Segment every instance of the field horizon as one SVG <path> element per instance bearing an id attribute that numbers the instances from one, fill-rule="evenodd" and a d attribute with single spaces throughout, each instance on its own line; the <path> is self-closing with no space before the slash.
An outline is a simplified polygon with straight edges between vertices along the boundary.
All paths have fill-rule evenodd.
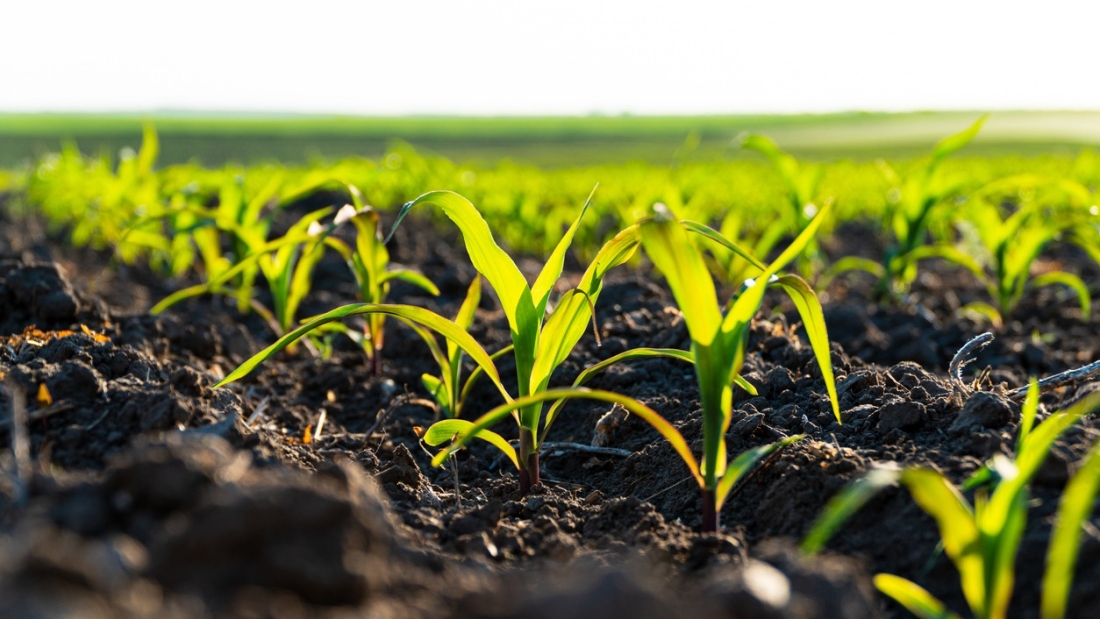
<path id="1" fill-rule="evenodd" d="M 815 160 L 916 156 L 927 152 L 934 142 L 967 126 L 983 113 L 979 111 L 853 112 L 814 114 L 689 115 L 485 116 L 367 116 L 162 110 L 145 113 L 0 113 L 0 167 L 19 167 L 70 142 L 88 154 L 115 154 L 121 147 L 139 147 L 142 123 L 152 122 L 161 136 L 161 164 L 195 161 L 215 167 L 232 161 L 245 164 L 267 161 L 298 162 L 354 156 L 378 157 L 396 141 L 408 142 L 418 149 L 466 163 L 490 163 L 506 159 L 550 168 L 635 161 L 669 163 L 686 159 L 710 160 L 757 156 L 738 149 L 737 136 L 743 132 L 762 133 L 799 158 Z M 967 153 L 980 156 L 1015 154 L 1071 154 L 1080 148 L 1100 146 L 1100 111 L 1020 111 L 994 111 Z"/>

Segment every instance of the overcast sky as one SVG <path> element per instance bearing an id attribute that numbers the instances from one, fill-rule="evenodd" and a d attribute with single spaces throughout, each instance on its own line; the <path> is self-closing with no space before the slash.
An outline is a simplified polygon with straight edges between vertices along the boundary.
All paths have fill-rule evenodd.
<path id="1" fill-rule="evenodd" d="M 1100 9 L 1083 9 L 1088 3 L 1045 0 L 1029 10 L 1009 8 L 1006 2 L 939 0 L 698 2 L 689 0 L 424 1 L 408 0 L 359 1 L 313 0 L 289 4 L 196 0 L 184 2 L 58 1 L 8 1 L 0 11 L 0 111 L 147 111 L 160 109 L 377 114 L 512 114 L 816 112 L 854 110 L 967 109 L 1100 109 L 1100 80 L 1096 65 L 1100 52 Z"/>

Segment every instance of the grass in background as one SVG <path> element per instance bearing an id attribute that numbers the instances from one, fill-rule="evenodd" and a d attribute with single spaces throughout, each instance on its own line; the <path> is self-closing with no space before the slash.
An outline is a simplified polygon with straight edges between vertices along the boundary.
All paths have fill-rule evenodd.
<path id="1" fill-rule="evenodd" d="M 855 113 L 812 115 L 520 117 L 410 117 L 388 118 L 293 115 L 204 114 L 167 112 L 148 114 L 0 114 L 0 167 L 19 167 L 58 149 L 62 141 L 75 141 L 86 154 L 117 153 L 123 146 L 140 147 L 142 120 L 153 120 L 162 139 L 161 165 L 197 160 L 206 166 L 267 161 L 302 163 L 311 159 L 353 156 L 380 157 L 395 140 L 408 141 L 419 149 L 465 163 L 488 164 L 504 159 L 550 168 L 636 161 L 657 164 L 758 156 L 739 149 L 735 138 L 742 132 L 764 133 L 796 157 L 810 159 L 908 157 L 924 153 L 935 140 L 975 121 L 978 112 Z M 1072 154 L 1081 146 L 1100 145 L 1100 112 L 1002 112 L 993 114 L 970 151 L 974 155 Z"/>

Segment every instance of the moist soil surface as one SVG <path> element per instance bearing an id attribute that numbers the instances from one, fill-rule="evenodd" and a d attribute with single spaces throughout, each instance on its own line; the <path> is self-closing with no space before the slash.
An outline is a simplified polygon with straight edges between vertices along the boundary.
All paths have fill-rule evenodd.
<path id="1" fill-rule="evenodd" d="M 572 401 L 551 430 L 542 458 L 542 483 L 522 497 L 512 465 L 484 443 L 459 452 L 453 467 L 433 468 L 416 432 L 436 419 L 419 377 L 437 370 L 420 337 L 394 320 L 389 322 L 380 377 L 350 342 L 337 341 L 331 358 L 320 360 L 303 348 L 274 357 L 246 379 L 214 391 L 211 385 L 275 338 L 262 321 L 219 297 L 199 297 L 152 317 L 151 304 L 192 281 L 168 281 L 144 267 L 119 264 L 108 251 L 72 249 L 33 218 L 0 218 L 0 371 L 4 372 L 0 441 L 5 445 L 0 510 L 0 606 L 9 617 L 904 617 L 906 612 L 873 591 L 870 575 L 886 571 L 920 583 L 958 612 L 967 609 L 953 564 L 937 550 L 937 528 L 902 488 L 883 491 L 836 533 L 822 556 L 803 558 L 796 547 L 830 496 L 875 464 L 933 466 L 958 484 L 996 453 L 1013 454 L 1020 409 L 1003 391 L 1100 358 L 1100 319 L 1083 319 L 1074 299 L 1053 288 L 1032 291 L 957 382 L 946 374 L 955 351 L 990 326 L 959 317 L 958 307 L 986 297 L 976 280 L 932 262 L 902 304 L 874 303 L 871 282 L 857 275 L 834 280 L 823 297 L 844 423 L 834 420 L 823 382 L 792 307 L 772 296 L 752 330 L 743 374 L 760 395 L 737 391 L 727 441 L 731 456 L 797 433 L 807 436 L 758 466 L 739 484 L 721 513 L 722 534 L 700 535 L 700 495 L 683 463 L 650 425 L 596 402 Z M 689 348 L 687 329 L 664 283 L 643 264 L 612 273 L 596 308 L 600 344 L 589 331 L 551 383 L 566 386 L 587 366 L 635 346 Z M 1019 553 L 1012 616 L 1036 616 L 1047 540 L 1061 490 L 1100 427 L 1090 416 L 1060 438 L 1033 485 L 1027 526 Z M 389 298 L 453 316 L 474 274 L 457 235 L 413 218 L 401 226 L 390 247 L 392 260 L 417 267 L 440 286 L 438 298 L 398 284 Z M 665 416 L 701 451 L 700 406 L 692 367 L 673 360 L 652 359 L 615 366 L 588 384 L 639 399 Z M 1072 617 L 1100 617 L 1100 540 L 1085 535 L 1070 603 Z M 354 285 L 341 262 L 325 260 L 301 315 L 313 315 L 356 300 Z M 507 326 L 494 295 L 486 287 L 472 333 L 490 352 L 509 344 Z M 1085 257 L 1070 252 L 1044 257 L 1039 267 L 1076 271 L 1096 291 L 1100 273 Z M 1041 417 L 1100 387 L 1096 382 L 1058 388 L 1042 395 Z M 483 380 L 463 404 L 466 418 L 500 404 L 500 395 Z M 867 229 L 840 228 L 834 245 L 879 249 Z M 579 278 L 581 265 L 567 263 L 564 285 Z M 572 446 L 599 444 L 619 451 L 595 453 Z M 524 258 L 520 268 L 533 275 L 539 262 Z M 508 388 L 514 366 L 498 364 Z M 500 433 L 515 439 L 513 424 L 500 424 Z"/>

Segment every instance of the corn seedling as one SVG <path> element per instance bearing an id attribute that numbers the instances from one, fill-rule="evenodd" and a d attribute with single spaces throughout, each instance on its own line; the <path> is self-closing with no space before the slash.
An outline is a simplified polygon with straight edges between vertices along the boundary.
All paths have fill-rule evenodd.
<path id="1" fill-rule="evenodd" d="M 546 391 L 553 371 L 563 362 L 586 330 L 590 321 L 607 272 L 631 258 L 638 242 L 631 230 L 621 233 L 604 245 L 584 274 L 578 287 L 564 293 L 548 317 L 549 297 L 562 271 L 567 250 L 592 198 L 591 193 L 580 213 L 557 244 L 533 285 L 529 286 L 516 264 L 496 243 L 490 230 L 478 211 L 467 199 L 450 192 L 431 192 L 405 205 L 399 215 L 395 228 L 409 211 L 419 204 L 430 203 L 440 208 L 459 228 L 474 267 L 497 293 L 510 327 L 512 338 L 512 354 L 516 365 L 519 408 L 514 410 L 519 427 L 520 447 L 516 462 L 520 473 L 520 491 L 525 493 L 539 481 L 539 423 L 542 418 L 543 401 L 533 397 Z M 479 431 L 492 423 L 485 415 L 476 422 Z"/>
<path id="2" fill-rule="evenodd" d="M 762 135 L 751 134 L 740 137 L 741 147 L 762 154 L 772 163 L 782 179 L 787 191 L 788 204 L 783 216 L 765 228 L 754 249 L 755 256 L 766 256 L 785 234 L 796 235 L 802 231 L 817 214 L 816 197 L 825 168 L 822 164 L 798 162 L 793 156 L 779 148 L 774 142 Z M 820 269 L 822 260 L 816 239 L 811 239 L 799 260 L 801 273 L 808 278 Z M 730 230 L 722 229 L 724 235 Z M 724 220 L 723 228 L 727 228 Z"/>
<path id="3" fill-rule="evenodd" d="M 436 338 L 432 331 L 414 323 L 407 323 L 426 342 L 441 372 L 437 377 L 426 373 L 420 379 L 437 404 L 442 415 L 447 418 L 456 418 L 460 416 L 462 403 L 474 381 L 480 373 L 480 368 L 468 377 L 465 383 L 462 382 L 462 363 L 464 352 L 453 342 L 447 339 L 445 348 L 440 347 Z M 481 295 L 481 277 L 477 276 L 470 285 L 465 298 L 453 321 L 464 330 L 470 330 Z M 511 351 L 509 346 L 491 356 L 495 358 Z"/>
<path id="4" fill-rule="evenodd" d="M 779 275 L 779 271 L 801 253 L 816 233 L 829 208 L 823 208 L 784 252 L 744 289 L 723 315 L 714 285 L 700 255 L 687 235 L 687 227 L 673 219 L 667 210 L 658 204 L 652 217 L 640 225 L 641 244 L 657 269 L 663 273 L 682 313 L 692 342 L 691 353 L 698 381 L 703 412 L 704 453 L 700 479 L 703 496 L 703 531 L 716 531 L 718 526 L 717 514 L 731 487 L 729 476 L 740 474 L 727 467 L 724 436 L 732 417 L 732 386 L 743 365 L 750 323 L 762 304 L 765 290 L 770 283 L 775 283 L 789 294 L 803 318 L 829 394 L 835 416 L 840 421 L 827 337 L 820 305 L 814 293 L 802 279 L 792 275 Z M 720 241 L 721 237 L 711 230 L 707 238 Z"/>
<path id="5" fill-rule="evenodd" d="M 1076 563 L 1083 526 L 1093 508 L 1097 493 L 1100 488 L 1100 442 L 1092 447 L 1075 474 L 1066 486 L 1061 499 L 1048 550 L 1045 573 L 1042 582 L 1042 591 L 1040 615 L 1043 619 L 1061 619 L 1065 616 Z"/>
<path id="6" fill-rule="evenodd" d="M 204 283 L 182 289 L 170 295 L 151 308 L 151 313 L 157 314 L 184 300 L 206 294 L 218 294 L 235 297 L 238 303 L 243 303 L 263 316 L 277 335 L 285 334 L 293 326 L 297 309 L 303 299 L 307 296 L 312 284 L 310 276 L 323 250 L 323 244 L 334 241 L 315 227 L 319 220 L 331 212 L 331 207 L 308 214 L 290 228 L 285 236 L 252 247 L 251 252 L 235 262 L 219 268 L 216 275 Z M 269 284 L 273 303 L 269 310 L 253 298 L 252 292 L 254 272 L 261 270 Z M 204 227 L 203 231 L 214 229 Z"/>
<path id="7" fill-rule="evenodd" d="M 963 489 L 974 488 L 974 505 L 969 504 L 959 489 L 937 471 L 925 468 L 891 469 L 874 469 L 850 485 L 829 501 L 802 544 L 803 551 L 815 554 L 839 526 L 881 489 L 900 482 L 922 509 L 936 520 L 944 551 L 954 563 L 959 573 L 962 591 L 973 616 L 980 619 L 1005 619 L 1014 586 L 1015 558 L 1026 521 L 1029 484 L 1049 452 L 1052 444 L 1066 429 L 1100 406 L 1100 396 L 1090 395 L 1065 410 L 1053 414 L 1040 424 L 1034 424 L 1038 403 L 1038 386 L 1033 383 L 1025 403 L 1019 431 L 1017 456 L 1014 461 L 998 453 L 987 465 L 986 472 L 972 478 Z M 875 586 L 919 617 L 958 617 L 918 584 L 897 576 L 881 574 L 875 577 Z M 1062 539 L 1056 561 L 1048 564 L 1048 578 L 1053 578 L 1050 565 L 1055 565 L 1056 574 L 1065 574 L 1069 539 Z M 1060 602 L 1052 599 L 1043 603 L 1056 611 Z M 1066 519 L 1068 527 L 1076 516 Z"/>
<path id="8" fill-rule="evenodd" d="M 938 172 L 944 159 L 970 143 L 980 130 L 986 118 L 982 116 L 968 128 L 937 143 L 929 160 L 902 180 L 894 169 L 883 162 L 881 168 L 893 186 L 887 201 L 886 226 L 893 238 L 893 244 L 887 251 L 881 273 L 878 292 L 881 297 L 894 298 L 905 291 L 916 277 L 917 261 L 954 252 L 953 248 L 927 245 L 926 240 L 933 209 L 956 190 L 957 184 L 946 181 Z M 859 269 L 858 263 L 851 265 Z"/>
<path id="9" fill-rule="evenodd" d="M 450 443 L 433 458 L 433 465 L 440 466 L 458 450 L 474 438 L 486 441 L 500 449 L 522 473 L 522 455 L 502 437 L 487 428 L 511 413 L 529 406 L 580 398 L 605 402 L 621 406 L 629 412 L 650 424 L 664 437 L 683 460 L 706 496 L 706 480 L 701 467 L 681 433 L 657 412 L 633 398 L 613 392 L 576 387 L 564 389 L 551 389 L 503 404 L 473 422 L 460 419 L 442 420 L 429 428 L 423 439 L 425 443 L 434 446 Z M 725 468 L 720 483 L 715 485 L 713 492 L 719 506 L 727 498 L 737 482 L 759 460 L 802 438 L 798 435 L 744 452 Z M 717 520 L 715 515 L 713 530 L 707 528 L 706 514 L 704 514 L 704 532 L 717 531 Z"/>
<path id="10" fill-rule="evenodd" d="M 382 239 L 379 213 L 363 203 L 358 191 L 352 188 L 352 195 L 356 206 L 346 205 L 336 214 L 335 222 L 337 226 L 350 221 L 356 229 L 355 249 L 334 238 L 331 244 L 345 259 L 356 281 L 361 299 L 367 304 L 382 304 L 386 302 L 392 281 L 399 280 L 415 285 L 433 295 L 438 295 L 439 291 L 435 284 L 419 273 L 405 268 L 389 268 L 389 254 Z M 341 323 L 334 323 L 360 345 L 371 361 L 372 371 L 376 376 L 381 374 L 381 355 L 384 344 L 384 329 L 386 314 L 372 313 L 365 317 L 365 324 L 362 333 L 357 333 L 347 328 Z M 320 226 L 314 228 L 314 234 L 321 234 Z M 468 321 L 462 329 L 468 329 Z"/>
<path id="11" fill-rule="evenodd" d="M 1092 199 L 1087 189 L 1076 183 L 1066 180 L 1055 182 L 1033 175 L 1021 175 L 1000 180 L 983 187 L 972 195 L 966 217 L 957 223 L 970 250 L 949 258 L 972 271 L 986 287 L 993 304 L 974 302 L 963 308 L 988 316 L 996 323 L 1000 323 L 1011 314 L 1028 289 L 1054 285 L 1066 286 L 1076 295 L 1083 317 L 1087 319 L 1091 312 L 1089 290 L 1079 276 L 1065 271 L 1053 270 L 1032 276 L 1032 265 L 1050 243 L 1070 234 L 1081 223 L 1075 216 Z M 1017 202 L 1015 210 L 1005 214 L 1003 205 L 1011 200 Z M 1087 243 L 1079 242 L 1086 250 Z"/>
<path id="12" fill-rule="evenodd" d="M 692 353 L 649 348 L 626 352 L 586 370 L 571 388 L 530 393 L 496 408 L 475 421 L 445 420 L 431 427 L 424 439 L 431 446 L 451 442 L 432 462 L 438 466 L 474 437 L 488 441 L 504 451 L 524 476 L 525 452 L 524 431 L 532 434 L 537 462 L 537 426 L 543 402 L 555 402 L 544 421 L 543 435 L 553 422 L 565 400 L 583 397 L 617 404 L 651 424 L 667 439 L 688 466 L 703 493 L 703 531 L 717 531 L 717 514 L 738 479 L 758 459 L 801 437 L 795 437 L 745 452 L 728 466 L 723 436 L 731 418 L 732 388 L 744 359 L 748 323 L 760 307 L 765 287 L 772 278 L 789 292 L 813 332 L 812 339 L 839 420 L 821 308 L 807 284 L 795 276 L 777 276 L 778 270 L 795 258 L 815 232 L 821 220 L 815 220 L 775 263 L 765 268 L 762 277 L 747 288 L 723 320 L 710 276 L 687 234 L 689 230 L 723 243 L 731 250 L 744 251 L 708 228 L 689 222 L 677 222 L 667 210 L 659 205 L 653 217 L 621 232 L 601 250 L 593 266 L 598 269 L 602 256 L 614 257 L 612 263 L 627 259 L 639 242 L 668 279 L 694 337 Z M 671 357 L 694 361 L 704 406 L 704 461 L 701 466 L 678 431 L 655 411 L 627 396 L 580 387 L 592 374 L 615 362 L 655 356 Z M 517 409 L 521 426 L 520 451 L 517 455 L 504 439 L 488 428 Z M 524 426 L 523 410 L 533 411 L 531 426 Z M 571 337 L 559 358 L 563 359 L 577 339 Z M 694 285 L 710 287 L 710 295 L 696 293 Z M 564 307 L 564 299 L 550 319 L 552 324 Z M 573 320 L 574 328 L 583 331 L 584 323 Z M 701 330 L 710 328 L 708 342 Z"/>

